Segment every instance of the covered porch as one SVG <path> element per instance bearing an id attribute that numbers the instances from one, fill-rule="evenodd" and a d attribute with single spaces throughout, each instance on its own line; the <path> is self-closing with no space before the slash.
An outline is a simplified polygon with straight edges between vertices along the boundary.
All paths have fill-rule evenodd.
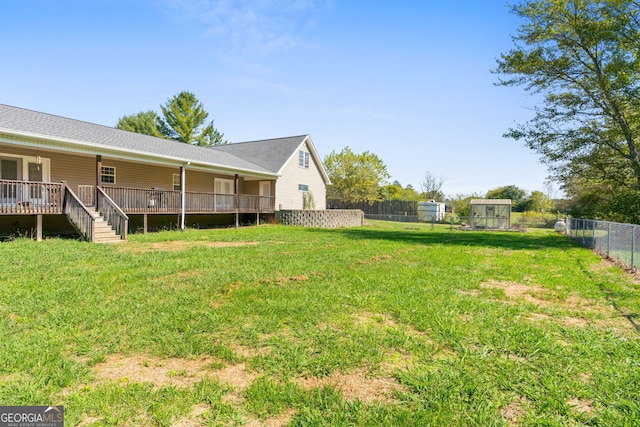
<path id="1" fill-rule="evenodd" d="M 234 214 L 237 227 L 240 214 L 256 214 L 256 223 L 259 223 L 260 214 L 273 214 L 275 210 L 275 197 L 246 194 L 228 194 L 188 191 L 166 190 L 155 188 L 104 187 L 91 184 L 77 186 L 77 194 L 64 182 L 56 183 L 10 180 L 0 180 L 0 221 L 2 216 L 32 215 L 37 217 L 37 241 L 42 239 L 42 215 L 66 215 L 70 222 L 83 237 L 90 241 L 94 240 L 96 215 L 102 217 L 123 240 L 127 237 L 129 215 L 143 215 L 144 232 L 147 232 L 147 215 L 180 215 L 183 229 L 185 215 L 208 214 Z"/>

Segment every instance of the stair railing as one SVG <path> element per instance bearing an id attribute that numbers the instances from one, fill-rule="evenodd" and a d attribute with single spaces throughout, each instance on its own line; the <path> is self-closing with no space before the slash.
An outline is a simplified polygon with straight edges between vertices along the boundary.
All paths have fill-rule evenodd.
<path id="1" fill-rule="evenodd" d="M 80 200 L 66 183 L 63 183 L 65 188 L 64 194 L 63 213 L 68 217 L 69 221 L 79 234 L 87 240 L 91 242 L 95 233 L 95 220 L 88 209 Z"/>
<path id="2" fill-rule="evenodd" d="M 101 187 L 97 187 L 97 203 L 100 212 L 104 217 L 108 224 L 112 226 L 116 233 L 121 236 L 121 239 L 126 240 L 128 231 L 128 217 L 121 209 L 104 191 Z"/>

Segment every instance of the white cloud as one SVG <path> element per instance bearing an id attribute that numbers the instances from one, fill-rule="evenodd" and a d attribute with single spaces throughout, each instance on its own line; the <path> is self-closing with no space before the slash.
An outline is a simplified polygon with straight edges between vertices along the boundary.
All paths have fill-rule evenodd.
<path id="1" fill-rule="evenodd" d="M 255 56 L 262 57 L 287 51 L 300 46 L 308 45 L 303 33 L 315 25 L 316 14 L 330 7 L 326 0 L 156 0 L 171 17 L 188 22 L 197 22 L 204 26 L 204 34 L 226 42 L 227 47 L 237 54 L 251 57 Z"/>

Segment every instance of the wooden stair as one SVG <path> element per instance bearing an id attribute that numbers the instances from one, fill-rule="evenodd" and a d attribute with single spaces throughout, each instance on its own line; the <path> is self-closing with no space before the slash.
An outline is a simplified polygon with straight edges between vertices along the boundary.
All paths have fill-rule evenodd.
<path id="1" fill-rule="evenodd" d="M 121 236 L 116 233 L 111 226 L 105 220 L 101 213 L 94 208 L 90 212 L 92 216 L 95 220 L 95 226 L 93 238 L 93 243 L 120 243 L 124 242 Z"/>

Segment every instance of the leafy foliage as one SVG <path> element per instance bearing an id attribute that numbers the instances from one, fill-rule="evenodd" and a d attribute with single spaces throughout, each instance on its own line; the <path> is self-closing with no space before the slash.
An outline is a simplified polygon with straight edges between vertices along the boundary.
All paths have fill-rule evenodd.
<path id="1" fill-rule="evenodd" d="M 160 138 L 164 138 L 168 137 L 159 130 L 164 126 L 162 120 L 158 114 L 151 110 L 144 112 L 140 112 L 136 114 L 128 116 L 124 116 L 117 121 L 116 128 L 136 133 L 144 134 Z"/>
<path id="2" fill-rule="evenodd" d="M 327 199 L 338 199 L 348 202 L 373 201 L 381 199 L 380 189 L 390 177 L 386 166 L 378 156 L 368 151 L 358 154 L 354 152 L 348 146 L 339 153 L 333 151 L 325 158 L 323 163 L 332 183 L 327 189 Z"/>
<path id="3" fill-rule="evenodd" d="M 526 190 L 520 188 L 514 185 L 509 185 L 507 186 L 499 187 L 495 189 L 489 190 L 486 194 L 485 199 L 509 199 L 512 201 L 512 205 L 515 211 L 523 211 L 523 203 L 525 202 L 527 193 Z"/>
<path id="4" fill-rule="evenodd" d="M 420 194 L 409 184 L 405 187 L 402 186 L 400 182 L 396 180 L 391 184 L 381 187 L 381 196 L 382 200 L 392 200 L 415 201 L 419 201 L 425 198 Z"/>
<path id="5" fill-rule="evenodd" d="M 223 140 L 224 134 L 220 133 L 213 125 L 213 120 L 208 123 L 206 121 L 209 115 L 205 110 L 202 103 L 192 93 L 184 91 L 169 99 L 165 104 L 161 106 L 162 116 L 152 111 L 138 113 L 120 118 L 116 126 L 120 129 L 178 141 L 199 146 L 208 146 L 218 144 L 226 144 L 227 140 Z"/>
<path id="6" fill-rule="evenodd" d="M 640 147 L 638 143 L 640 128 L 640 57 L 637 53 L 640 46 L 640 9 L 638 1 L 621 0 L 527 0 L 513 6 L 512 10 L 523 22 L 514 38 L 515 47 L 500 57 L 496 71 L 501 77 L 498 84 L 505 86 L 523 86 L 527 91 L 543 96 L 543 105 L 537 109 L 534 118 L 525 124 L 509 130 L 506 136 L 522 141 L 541 154 L 558 180 L 568 187 L 576 188 L 571 182 L 577 173 L 581 174 L 578 180 L 588 187 L 614 184 L 636 194 L 640 194 Z M 609 160 L 615 164 L 616 168 L 608 167 Z"/>

